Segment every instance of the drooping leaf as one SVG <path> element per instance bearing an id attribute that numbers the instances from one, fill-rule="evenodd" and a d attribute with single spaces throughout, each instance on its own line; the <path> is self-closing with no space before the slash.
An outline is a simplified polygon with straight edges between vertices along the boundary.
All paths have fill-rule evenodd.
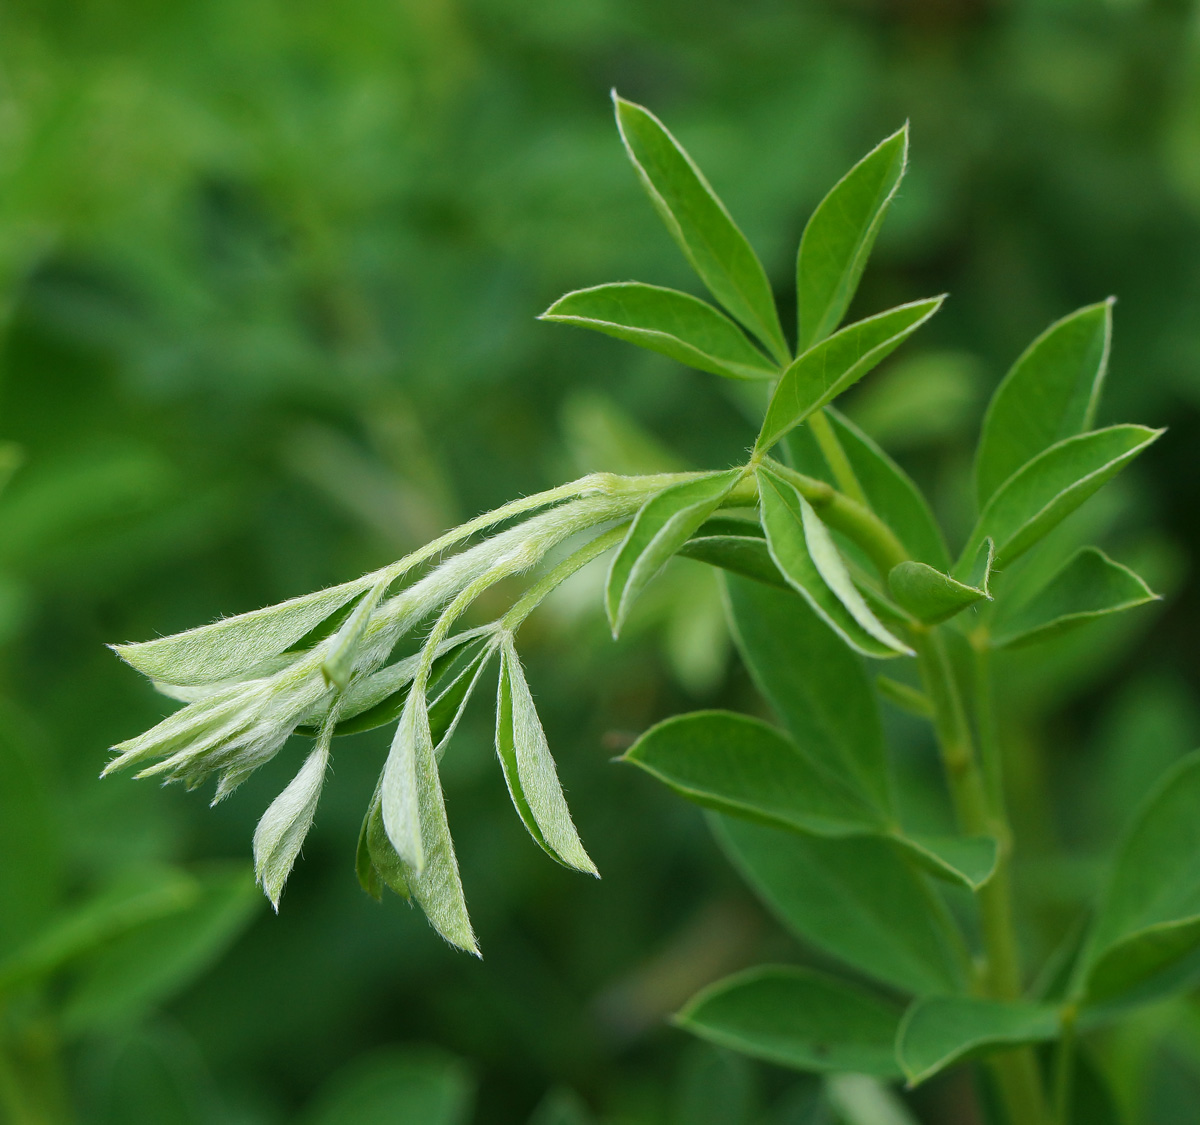
<path id="1" fill-rule="evenodd" d="M 1159 994 L 1161 984 L 1182 984 L 1170 978 L 1172 970 L 1186 962 L 1190 964 L 1200 943 L 1200 763 L 1200 751 L 1183 759 L 1143 802 L 1119 848 L 1101 904 L 1081 961 L 1075 992 L 1093 1004 L 1122 999 L 1136 992 L 1147 998 Z"/>
<path id="2" fill-rule="evenodd" d="M 908 133 L 907 124 L 858 162 L 828 193 L 805 225 L 797 260 L 798 336 L 797 352 L 803 352 L 837 328 L 852 298 L 887 210 L 903 176 L 907 157 Z"/>
<path id="3" fill-rule="evenodd" d="M 694 536 L 681 547 L 678 554 L 779 588 L 791 590 L 790 586 L 773 561 L 764 537 L 752 535 L 707 535 L 702 532 Z"/>
<path id="4" fill-rule="evenodd" d="M 355 873 L 361 888 L 376 901 L 381 901 L 384 884 L 373 862 L 370 845 L 370 830 L 373 817 L 380 815 L 380 795 L 381 783 L 378 784 L 361 822 L 355 857 Z"/>
<path id="5" fill-rule="evenodd" d="M 1109 558 L 1097 548 L 1087 546 L 1078 551 L 1047 584 L 1026 603 L 1006 611 L 1001 605 L 993 625 L 992 642 L 995 647 L 1014 647 L 1050 639 L 1096 618 L 1143 605 L 1158 598 L 1136 573 Z"/>
<path id="6" fill-rule="evenodd" d="M 897 1004 L 833 976 L 794 966 L 762 966 L 742 972 L 704 988 L 675 1017 L 674 1023 L 714 1044 L 775 1064 L 813 1072 L 853 1071 L 892 1079 L 901 1076 L 893 1047 L 902 1012 Z"/>
<path id="7" fill-rule="evenodd" d="M 400 858 L 407 867 L 420 871 L 425 863 L 419 808 L 421 794 L 418 778 L 418 759 L 425 756 L 433 760 L 433 744 L 424 692 L 409 691 L 382 774 L 381 802 L 382 818 L 388 837 Z"/>
<path id="8" fill-rule="evenodd" d="M 986 590 L 963 583 L 923 563 L 909 560 L 900 563 L 889 572 L 887 578 L 889 589 L 897 604 L 926 624 L 935 624 L 949 619 L 980 600 L 991 600 Z"/>
<path id="9" fill-rule="evenodd" d="M 660 121 L 646 109 L 621 98 L 613 93 L 617 125 L 625 147 L 643 185 L 672 236 L 711 293 L 737 319 L 758 336 L 778 361 L 785 362 L 788 354 L 768 278 L 752 248 L 694 162 Z"/>
<path id="10" fill-rule="evenodd" d="M 785 371 L 771 398 L 755 449 L 765 453 L 789 431 L 851 386 L 877 365 L 937 312 L 944 298 L 939 297 L 906 304 L 849 325 L 799 356 Z"/>
<path id="11" fill-rule="evenodd" d="M 1064 439 L 1087 431 L 1092 425 L 1109 355 L 1113 300 L 1082 308 L 1047 328 L 1017 360 L 995 392 L 984 419 L 975 468 L 978 501 L 981 509 L 1008 478 L 1048 447 Z"/>
<path id="12" fill-rule="evenodd" d="M 806 500 L 791 483 L 761 468 L 757 472 L 763 523 L 771 556 L 781 573 L 821 617 L 846 643 L 862 654 L 882 658 L 911 653 L 911 649 L 887 630 L 870 609 L 853 583 L 829 532 Z"/>
<path id="13" fill-rule="evenodd" d="M 513 804 L 533 839 L 551 856 L 566 866 L 592 874 L 598 874 L 580 840 L 569 811 L 539 717 L 527 684 L 511 634 L 506 634 L 501 644 L 501 661 L 496 716 L 496 748 Z"/>
<path id="14" fill-rule="evenodd" d="M 991 1049 L 1031 1044 L 1057 1038 L 1060 1028 L 1060 1015 L 1056 1006 L 1028 1001 L 1002 1001 L 970 997 L 943 997 L 918 998 L 906 1013 L 897 1038 L 896 1053 L 910 1086 L 918 1085 L 955 1063 Z"/>
<path id="15" fill-rule="evenodd" d="M 1051 530 L 1164 432 L 1137 425 L 1118 425 L 1063 440 L 1043 451 L 1006 481 L 991 498 L 981 515 L 954 572 L 961 579 L 964 568 L 971 567 L 984 540 L 991 537 L 996 544 L 994 566 L 1001 570 Z"/>
<path id="16" fill-rule="evenodd" d="M 713 815 L 718 840 L 751 887 L 797 936 L 830 956 L 885 984 L 916 995 L 953 994 L 965 988 L 966 953 L 943 906 L 920 876 L 913 871 L 892 842 L 874 838 L 828 840 L 762 827 L 740 819 Z"/>
<path id="17" fill-rule="evenodd" d="M 649 499 L 638 513 L 611 564 L 607 580 L 605 600 L 608 617 L 614 636 L 618 635 L 634 601 L 683 544 L 718 507 L 740 478 L 741 470 L 731 470 L 670 486 Z"/>
<path id="18" fill-rule="evenodd" d="M 484 644 L 478 651 L 468 655 L 457 670 L 451 669 L 444 678 L 448 683 L 438 685 L 440 690 L 429 707 L 429 722 L 436 753 L 439 759 L 457 728 L 472 694 L 496 649 L 495 644 Z"/>
<path id="19" fill-rule="evenodd" d="M 735 379 L 766 379 L 776 376 L 779 368 L 750 343 L 739 327 L 708 303 L 676 290 L 636 282 L 622 282 L 602 285 L 569 293 L 553 304 L 539 319 L 589 328 L 657 352 L 699 370 Z"/>
<path id="20" fill-rule="evenodd" d="M 738 649 L 757 685 L 787 727 L 797 744 L 877 809 L 888 813 L 891 807 L 888 765 L 878 709 L 862 662 L 798 595 L 729 574 L 725 580 L 731 627 Z"/>
<path id="21" fill-rule="evenodd" d="M 367 852 L 377 883 L 387 887 L 406 901 L 412 897 L 404 864 L 388 837 L 382 815 L 381 799 L 377 796 L 369 807 L 365 824 L 365 843 Z M 376 897 L 381 897 L 381 888 Z"/>

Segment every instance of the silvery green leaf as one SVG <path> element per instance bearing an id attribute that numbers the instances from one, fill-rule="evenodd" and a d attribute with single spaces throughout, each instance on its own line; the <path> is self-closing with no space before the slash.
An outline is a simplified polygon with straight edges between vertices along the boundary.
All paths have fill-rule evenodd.
<path id="1" fill-rule="evenodd" d="M 1097 618 L 1139 606 L 1159 598 L 1136 573 L 1109 558 L 1097 548 L 1085 547 L 1072 556 L 1044 587 L 1025 603 L 1011 609 L 1001 606 L 993 623 L 992 644 L 996 647 L 1015 647 L 1050 639 Z"/>
<path id="2" fill-rule="evenodd" d="M 357 580 L 171 636 L 151 641 L 111 646 L 127 663 L 153 680 L 176 685 L 206 684 L 252 674 L 273 660 L 378 580 L 373 574 Z"/>
<path id="3" fill-rule="evenodd" d="M 387 836 L 382 817 L 381 798 L 378 794 L 369 807 L 365 821 L 365 844 L 368 858 L 376 879 L 402 898 L 407 899 L 411 897 L 404 866 Z"/>
<path id="4" fill-rule="evenodd" d="M 647 500 L 638 513 L 611 564 L 606 584 L 605 605 L 614 636 L 618 634 L 636 598 L 689 538 L 720 505 L 741 477 L 740 469 L 705 476 L 668 487 Z"/>
<path id="5" fill-rule="evenodd" d="M 918 1085 L 950 1066 L 980 1053 L 1056 1039 L 1060 1032 L 1061 1018 L 1058 1009 L 1052 1005 L 1021 1000 L 1004 1001 L 972 997 L 933 996 L 917 999 L 905 1015 L 897 1036 L 896 1053 L 910 1086 Z"/>
<path id="6" fill-rule="evenodd" d="M 1118 425 L 1066 439 L 1049 447 L 1015 473 L 997 490 L 984 509 L 953 573 L 959 577 L 974 564 L 979 549 L 986 537 L 995 540 L 994 567 L 1001 570 L 1050 531 L 1165 432 L 1136 425 Z"/>
<path id="7" fill-rule="evenodd" d="M 1111 336 L 1113 299 L 1080 309 L 1050 326 L 1019 358 L 997 388 L 984 419 L 975 468 L 978 501 L 981 509 L 1011 475 L 1054 443 L 1088 430 L 1092 425 L 1108 361 Z"/>
<path id="8" fill-rule="evenodd" d="M 549 748 L 510 633 L 501 641 L 501 662 L 496 715 L 496 749 L 513 803 L 531 836 L 550 855 L 567 866 L 592 874 L 597 874 L 595 866 L 585 851 L 574 826 Z"/>
<path id="9" fill-rule="evenodd" d="M 445 677 L 448 681 L 429 706 L 429 720 L 436 756 L 440 759 L 460 721 L 473 692 L 480 678 L 496 649 L 496 644 L 485 644 L 465 659 L 457 670 L 450 669 Z"/>
<path id="10" fill-rule="evenodd" d="M 676 290 L 634 282 L 619 282 L 572 292 L 560 298 L 539 319 L 590 328 L 660 353 L 699 370 L 734 379 L 769 379 L 778 374 L 778 367 L 751 344 L 739 327 L 708 303 Z"/>
<path id="11" fill-rule="evenodd" d="M 862 159 L 829 191 L 806 224 L 797 256 L 798 352 L 803 352 L 836 329 L 852 299 L 886 213 L 904 175 L 908 146 L 907 124 Z"/>
<path id="12" fill-rule="evenodd" d="M 332 727 L 330 723 L 293 779 L 270 805 L 258 823 L 253 838 L 256 877 L 276 912 L 284 886 L 314 819 L 328 765 Z"/>
<path id="13" fill-rule="evenodd" d="M 830 402 L 875 367 L 938 311 L 944 298 L 939 297 L 906 304 L 849 325 L 797 357 L 785 371 L 772 395 L 755 449 L 765 453 L 786 434 L 810 415 Z"/>
<path id="14" fill-rule="evenodd" d="M 657 211 L 693 268 L 718 301 L 737 319 L 758 336 L 778 360 L 785 361 L 788 354 L 768 278 L 751 246 L 694 162 L 662 123 L 646 109 L 621 98 L 612 92 L 617 124 L 625 149 Z"/>
<path id="15" fill-rule="evenodd" d="M 863 654 L 880 658 L 912 653 L 910 648 L 891 634 L 874 615 L 853 583 L 828 530 L 797 489 L 779 476 L 761 468 L 757 472 L 763 523 L 771 556 L 780 571 L 794 588 L 801 593 L 822 619 L 850 646 Z"/>
<path id="16" fill-rule="evenodd" d="M 322 665 L 322 673 L 327 682 L 343 690 L 347 687 L 353 670 L 358 647 L 371 617 L 391 582 L 388 578 L 376 583 L 360 600 L 329 644 L 328 650 Z"/>
<path id="17" fill-rule="evenodd" d="M 417 760 L 426 755 L 433 760 L 433 745 L 424 691 L 409 691 L 384 769 L 381 798 L 383 821 L 388 837 L 402 861 L 418 873 L 424 868 L 425 858 L 419 813 L 420 797 Z"/>
<path id="18" fill-rule="evenodd" d="M 887 580 L 890 592 L 898 605 L 926 624 L 935 624 L 947 620 L 980 600 L 991 600 L 986 590 L 961 582 L 923 563 L 908 560 L 898 564 L 888 573 Z"/>

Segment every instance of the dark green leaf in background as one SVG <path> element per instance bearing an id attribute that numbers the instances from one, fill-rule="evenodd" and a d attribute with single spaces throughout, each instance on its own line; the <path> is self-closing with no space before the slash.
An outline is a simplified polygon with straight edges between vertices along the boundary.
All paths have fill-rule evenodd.
<path id="1" fill-rule="evenodd" d="M 797 353 L 803 353 L 838 327 L 852 299 L 887 210 L 903 177 L 907 158 L 908 128 L 906 124 L 855 165 L 824 198 L 806 224 L 797 259 L 798 334 Z"/>

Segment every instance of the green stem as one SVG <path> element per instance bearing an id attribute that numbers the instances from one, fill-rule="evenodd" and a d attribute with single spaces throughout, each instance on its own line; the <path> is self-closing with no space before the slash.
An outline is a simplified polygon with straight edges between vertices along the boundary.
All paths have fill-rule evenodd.
<path id="1" fill-rule="evenodd" d="M 845 451 L 824 409 L 817 411 L 807 419 L 812 433 L 842 492 L 864 507 L 869 509 L 870 505 Z"/>
<path id="2" fill-rule="evenodd" d="M 1074 1005 L 1068 1005 L 1063 1011 L 1061 1033 L 1055 1060 L 1054 1089 L 1054 1117 L 1055 1125 L 1069 1125 L 1071 1114 L 1071 1101 L 1073 1089 L 1074 1056 L 1076 1040 L 1076 1023 L 1077 1011 Z"/>

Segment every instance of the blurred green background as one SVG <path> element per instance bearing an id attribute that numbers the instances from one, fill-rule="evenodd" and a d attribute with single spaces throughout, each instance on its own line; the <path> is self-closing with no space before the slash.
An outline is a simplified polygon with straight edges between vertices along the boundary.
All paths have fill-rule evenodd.
<path id="1" fill-rule="evenodd" d="M 484 961 L 454 953 L 402 902 L 370 902 L 352 873 L 357 827 L 389 740 L 385 730 L 340 741 L 320 814 L 276 918 L 246 880 L 254 822 L 300 762 L 299 742 L 214 811 L 203 794 L 96 776 L 112 743 L 143 730 L 171 707 L 102 646 L 171 632 L 337 582 L 387 562 L 466 516 L 582 472 L 732 464 L 754 435 L 738 399 L 714 379 L 607 340 L 534 320 L 563 291 L 626 277 L 691 289 L 687 268 L 640 192 L 611 124 L 608 88 L 654 108 L 689 148 L 758 248 L 788 309 L 793 255 L 806 214 L 844 169 L 907 118 L 913 126 L 912 165 L 856 302 L 861 311 L 950 290 L 940 317 L 850 403 L 850 411 L 930 487 L 951 529 L 965 520 L 967 456 L 988 391 L 1032 336 L 1075 307 L 1117 294 L 1116 335 L 1104 418 L 1172 426 L 1128 483 L 1088 509 L 1089 526 L 1170 595 L 1162 610 L 1025 667 L 1008 702 L 1035 915 L 1051 934 L 1087 892 L 1130 804 L 1162 766 L 1200 740 L 1194 648 L 1200 605 L 1186 578 L 1200 535 L 1200 6 L 1193 0 L 376 0 L 6 0 L 0 21 L 0 432 L 23 459 L 0 502 L 0 957 L 26 956 L 0 990 L 0 1086 L 13 1121 L 127 1123 L 522 1122 L 785 1124 L 824 1120 L 807 1083 L 691 1045 L 665 1019 L 694 989 L 744 963 L 795 953 L 719 857 L 696 810 L 610 759 L 655 718 L 702 704 L 759 707 L 728 649 L 712 574 L 683 561 L 659 585 L 629 636 L 612 645 L 586 575 L 529 622 L 522 649 L 578 823 L 605 879 L 597 885 L 547 862 L 512 814 L 490 746 L 490 710 L 478 704 L 443 765 L 451 819 Z M 1109 1044 L 1129 1121 L 1187 1121 L 1200 1094 L 1200 1010 L 1189 1000 L 1149 1014 Z M 951 1121 L 963 1092 L 950 1081 L 917 1103 Z M 1053 841 L 1069 845 L 1071 862 L 1038 862 Z M 919 736 L 897 722 L 900 744 L 922 754 Z M 1044 797 L 1047 776 L 1068 795 L 1057 808 Z"/>

